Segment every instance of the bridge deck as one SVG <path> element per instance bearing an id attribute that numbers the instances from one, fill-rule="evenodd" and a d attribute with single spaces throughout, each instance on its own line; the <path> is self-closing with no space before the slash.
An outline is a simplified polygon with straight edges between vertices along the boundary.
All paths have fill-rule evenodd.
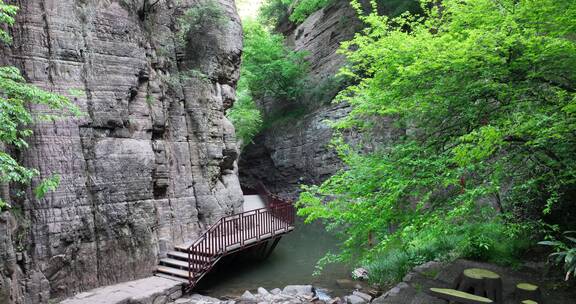
<path id="1" fill-rule="evenodd" d="M 175 246 L 175 250 L 167 253 L 167 258 L 161 259 L 160 264 L 157 268 L 157 276 L 188 282 L 192 289 L 200 279 L 209 272 L 216 263 L 224 256 L 244 249 L 274 240 L 270 253 L 281 236 L 294 230 L 295 211 L 294 206 L 271 195 L 267 198 L 269 207 L 258 208 L 265 199 L 251 197 L 247 200 L 250 204 L 245 212 L 222 218 L 214 224 L 201 236 L 195 241 L 189 244 L 183 244 Z"/>
<path id="2" fill-rule="evenodd" d="M 227 237 L 213 237 L 215 247 L 213 248 L 217 251 L 223 251 L 225 255 L 236 251 L 240 248 L 244 246 L 249 246 L 264 242 L 274 238 L 280 235 L 288 233 L 294 230 L 295 227 L 290 225 L 285 228 L 278 229 L 273 232 L 262 234 L 255 237 L 243 240 L 243 242 L 225 246 L 224 250 L 222 250 L 222 244 L 221 239 L 225 239 Z M 176 249 L 183 252 L 187 252 L 188 248 L 195 243 L 191 243 L 189 244 L 183 244 L 174 246 Z M 241 237 L 242 231 L 238 231 L 237 236 L 233 238 L 240 239 Z M 250 229 L 255 231 L 257 228 Z M 249 231 L 247 234 L 252 235 Z"/>

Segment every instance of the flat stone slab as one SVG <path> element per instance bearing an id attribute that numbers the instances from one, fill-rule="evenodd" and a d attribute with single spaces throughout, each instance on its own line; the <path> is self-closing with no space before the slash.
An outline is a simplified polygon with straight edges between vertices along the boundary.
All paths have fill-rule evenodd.
<path id="1" fill-rule="evenodd" d="M 89 291 L 78 294 L 73 297 L 60 302 L 60 304 L 122 304 L 126 303 L 135 304 L 163 304 L 174 300 L 182 296 L 182 289 L 183 283 L 173 280 L 153 276 L 147 278 L 118 284 L 94 289 Z"/>

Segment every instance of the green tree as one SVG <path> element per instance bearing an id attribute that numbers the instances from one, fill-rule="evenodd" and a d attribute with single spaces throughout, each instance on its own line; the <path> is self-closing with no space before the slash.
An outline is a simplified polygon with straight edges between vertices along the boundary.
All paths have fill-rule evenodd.
<path id="1" fill-rule="evenodd" d="M 288 13 L 289 11 L 289 7 L 293 0 L 265 0 L 262 4 L 259 10 L 258 20 L 262 23 L 269 26 L 273 27 L 273 28 L 277 26 L 281 23 L 287 21 L 289 17 Z"/>
<path id="2" fill-rule="evenodd" d="M 241 147 L 243 147 L 251 142 L 253 137 L 258 134 L 262 126 L 263 121 L 262 119 L 262 115 L 250 93 L 245 82 L 247 80 L 242 76 L 238 86 L 238 97 L 233 107 L 228 112 L 227 116 L 234 125 L 236 130 L 236 135 L 239 140 Z"/>
<path id="3" fill-rule="evenodd" d="M 297 104 L 305 88 L 305 82 L 308 70 L 308 65 L 304 58 L 305 54 L 288 49 L 284 44 L 284 38 L 280 35 L 272 34 L 260 21 L 252 20 L 243 20 L 244 34 L 244 48 L 240 79 L 238 87 L 238 100 L 230 110 L 227 115 L 236 127 L 236 132 L 243 145 L 250 143 L 252 139 L 263 127 L 263 118 L 260 110 L 257 105 L 257 101 L 271 99 L 276 101 Z"/>
<path id="4" fill-rule="evenodd" d="M 178 23 L 180 28 L 178 37 L 178 40 L 182 43 L 186 42 L 191 36 L 205 34 L 205 32 L 214 27 L 219 28 L 223 28 L 227 25 L 229 21 L 228 17 L 220 4 L 214 0 L 204 0 L 186 10 L 182 16 L 178 18 Z"/>
<path id="5" fill-rule="evenodd" d="M 340 93 L 339 100 L 349 102 L 354 109 L 349 116 L 335 125 L 339 129 L 360 128 L 368 133 L 384 117 L 393 118 L 397 128 L 405 133 L 392 143 L 368 154 L 359 153 L 357 148 L 338 140 L 334 144 L 348 167 L 319 186 L 307 187 L 300 198 L 301 214 L 310 220 L 322 219 L 341 230 L 345 238 L 342 252 L 335 260 L 358 258 L 368 264 L 377 256 L 396 250 L 406 253 L 440 242 L 443 236 L 454 236 L 457 242 L 425 258 L 432 259 L 447 253 L 452 256 L 483 256 L 496 251 L 503 244 L 497 239 L 512 240 L 520 236 L 524 228 L 535 220 L 534 215 L 553 212 L 555 204 L 566 199 L 566 194 L 575 189 L 576 175 L 576 42 L 576 1 L 532 0 L 444 0 L 441 5 L 431 1 L 422 1 L 423 15 L 404 14 L 394 19 L 372 13 L 362 17 L 368 28 L 340 48 L 352 65 L 341 72 L 358 83 Z M 503 247 L 500 252 L 508 257 L 516 252 Z M 502 229 L 503 236 L 482 233 Z M 353 1 L 353 6 L 361 13 L 361 4 Z M 482 229 L 487 225 L 497 225 L 498 229 Z"/>
<path id="6" fill-rule="evenodd" d="M 311 14 L 337 2 L 334 0 L 294 0 L 293 3 L 294 8 L 289 16 L 289 20 L 297 24 L 304 22 Z M 382 15 L 395 17 L 407 11 L 414 12 L 420 12 L 420 8 L 418 0 L 375 0 L 374 2 L 377 7 L 377 12 Z"/>
<path id="7" fill-rule="evenodd" d="M 330 4 L 331 0 L 299 0 L 295 1 L 295 5 L 294 9 L 290 15 L 289 20 L 295 23 L 301 23 L 308 17 L 315 12 L 325 7 Z"/>
<path id="8" fill-rule="evenodd" d="M 269 98 L 289 102 L 296 102 L 303 92 L 308 69 L 308 65 L 304 58 L 305 54 L 301 52 L 296 52 L 289 49 L 284 45 L 283 36 L 271 33 L 265 26 L 258 22 L 253 20 L 246 20 L 243 22 L 244 30 L 244 41 L 243 66 L 244 72 L 241 77 L 246 78 L 246 83 L 253 97 L 258 100 Z"/>
<path id="9" fill-rule="evenodd" d="M 8 184 L 12 183 L 27 184 L 40 173 L 35 169 L 27 168 L 23 166 L 6 151 L 9 146 L 15 149 L 24 149 L 28 147 L 26 138 L 32 135 L 31 125 L 37 120 L 55 119 L 55 116 L 47 115 L 39 116 L 30 112 L 28 105 L 32 103 L 45 106 L 53 110 L 67 109 L 79 115 L 78 109 L 72 104 L 68 98 L 42 90 L 27 83 L 17 68 L 8 66 L 0 67 L 0 184 Z M 17 7 L 0 2 L 0 25 L 13 25 L 15 21 L 14 17 L 18 11 Z M 48 191 L 53 190 L 57 187 L 59 179 L 56 175 L 43 181 L 35 190 L 36 196 L 41 197 Z M 10 35 L 0 27 L 0 43 L 10 44 L 11 40 Z M 8 202 L 0 199 L 0 210 L 9 206 Z"/>

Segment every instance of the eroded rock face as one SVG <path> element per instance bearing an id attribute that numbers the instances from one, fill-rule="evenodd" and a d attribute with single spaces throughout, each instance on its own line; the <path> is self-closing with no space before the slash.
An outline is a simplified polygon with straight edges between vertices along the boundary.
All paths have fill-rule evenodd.
<path id="1" fill-rule="evenodd" d="M 346 116 L 350 111 L 350 107 L 344 104 L 336 105 L 329 104 L 329 100 L 318 100 L 313 96 L 308 96 L 302 103 L 316 110 L 283 124 L 271 127 L 254 139 L 254 143 L 246 147 L 241 156 L 240 165 L 240 178 L 243 185 L 249 188 L 261 180 L 271 191 L 287 197 L 296 199 L 300 184 L 313 184 L 320 183 L 344 166 L 334 150 L 328 147 L 333 135 L 332 130 L 326 122 L 328 120 L 334 121 Z M 345 58 L 337 52 L 341 42 L 351 39 L 356 31 L 362 28 L 362 24 L 347 0 L 338 0 L 329 6 L 313 14 L 297 27 L 281 26 L 285 31 L 287 42 L 293 49 L 309 53 L 306 59 L 310 62 L 312 87 L 324 87 L 345 63 Z M 267 101 L 260 104 L 266 113 L 270 113 L 285 106 L 282 101 Z M 334 96 L 341 87 L 335 86 L 327 86 L 323 95 Z M 349 140 L 357 140 L 360 138 L 354 134 L 348 134 Z"/>
<path id="2" fill-rule="evenodd" d="M 332 129 L 326 121 L 336 121 L 348 115 L 352 109 L 345 103 L 335 104 L 331 103 L 332 99 L 346 84 L 334 77 L 346 62 L 345 57 L 337 52 L 342 42 L 350 40 L 364 27 L 348 0 L 338 0 L 308 17 L 304 22 L 296 27 L 284 25 L 279 27 L 287 37 L 287 44 L 297 51 L 302 51 L 308 54 L 307 59 L 310 64 L 310 86 L 301 103 L 306 110 L 306 114 L 273 126 L 262 132 L 253 143 L 244 149 L 239 162 L 241 183 L 247 188 L 251 188 L 258 182 L 264 183 L 269 190 L 287 198 L 296 199 L 300 191 L 300 184 L 320 184 L 345 166 L 330 145 L 334 137 Z M 392 119 L 380 119 L 375 122 L 374 132 L 368 137 L 354 130 L 346 131 L 343 135 L 345 141 L 358 147 L 367 153 L 383 143 L 389 143 L 404 132 L 393 127 Z M 266 115 L 272 116 L 275 111 L 286 111 L 286 103 L 282 101 L 266 100 L 258 102 Z M 369 6 L 368 1 L 362 1 L 366 10 Z"/>
<path id="3" fill-rule="evenodd" d="M 338 0 L 311 15 L 301 24 L 285 33 L 287 37 L 287 44 L 297 51 L 303 51 L 308 53 L 307 58 L 310 64 L 311 74 L 315 79 L 320 80 L 335 75 L 338 71 L 346 62 L 343 55 L 336 53 L 340 46 L 341 42 L 349 40 L 353 37 L 356 32 L 363 28 L 362 22 L 358 19 L 356 11 L 350 5 L 350 1 L 342 0 Z"/>
<path id="4" fill-rule="evenodd" d="M 27 166 L 39 169 L 43 178 L 55 173 L 61 175 L 61 186 L 41 200 L 35 199 L 30 188 L 24 190 L 24 197 L 13 196 L 17 216 L 4 214 L 0 220 L 0 303 L 46 303 L 49 297 L 65 296 L 95 287 L 147 276 L 152 273 L 159 255 L 174 244 L 194 239 L 202 230 L 222 216 L 240 210 L 242 201 L 235 160 L 238 155 L 233 127 L 222 113 L 233 103 L 242 43 L 240 23 L 233 0 L 218 0 L 229 21 L 192 33 L 183 41 L 177 40 L 178 18 L 187 8 L 198 6 L 198 1 L 162 0 L 152 7 L 154 0 L 21 0 L 16 3 L 21 8 L 13 30 L 14 42 L 10 48 L 1 49 L 0 63 L 17 65 L 32 83 L 49 90 L 68 95 L 70 89 L 78 90 L 74 99 L 85 115 L 81 117 L 68 117 L 60 121 L 41 123 L 34 127 L 35 135 L 29 140 L 30 148 L 19 157 Z M 47 109 L 35 108 L 34 112 L 43 113 Z"/>
<path id="5" fill-rule="evenodd" d="M 295 121 L 275 127 L 265 131 L 254 139 L 254 143 L 246 147 L 243 152 L 239 163 L 241 183 L 249 188 L 260 182 L 264 183 L 269 190 L 287 198 L 296 199 L 300 184 L 315 184 L 320 183 L 343 167 L 342 163 L 334 149 L 330 148 L 329 144 L 333 136 L 333 131 L 325 120 L 336 120 L 343 117 L 349 113 L 349 107 L 344 105 L 322 108 Z"/>

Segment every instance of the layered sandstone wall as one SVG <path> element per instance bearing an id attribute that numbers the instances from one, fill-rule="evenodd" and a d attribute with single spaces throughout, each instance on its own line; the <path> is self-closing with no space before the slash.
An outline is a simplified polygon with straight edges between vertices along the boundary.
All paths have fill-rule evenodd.
<path id="1" fill-rule="evenodd" d="M 345 56 L 337 52 L 342 42 L 350 40 L 365 26 L 347 0 L 336 0 L 326 7 L 312 14 L 300 25 L 282 25 L 278 27 L 286 36 L 286 43 L 295 50 L 306 52 L 311 69 L 309 75 L 311 84 L 300 105 L 307 110 L 304 115 L 291 119 L 287 119 L 265 130 L 254 139 L 254 143 L 244 149 L 239 162 L 241 183 L 247 188 L 261 181 L 272 191 L 288 198 L 297 199 L 301 184 L 319 184 L 345 166 L 330 144 L 335 135 L 328 121 L 336 121 L 348 115 L 352 109 L 346 103 L 332 104 L 331 100 L 346 84 L 335 78 L 340 68 L 346 64 Z M 380 120 L 375 123 L 375 131 L 369 137 L 353 130 L 346 131 L 343 135 L 345 140 L 367 152 L 374 150 L 376 146 L 391 141 L 404 132 L 393 127 L 392 120 Z M 266 113 L 271 113 L 286 107 L 285 102 L 270 100 L 261 105 Z M 381 13 L 390 14 L 393 10 L 384 6 Z M 363 1 L 367 12 L 369 8 L 368 1 Z"/>
<path id="2" fill-rule="evenodd" d="M 141 9 L 157 1 L 137 0 L 20 0 L 12 2 L 20 7 L 16 25 L 11 29 L 15 41 L 11 47 L 1 49 L 0 63 L 18 66 L 29 81 L 48 90 L 68 95 L 70 88 L 79 91 L 74 101 L 86 115 L 35 125 L 30 147 L 18 157 L 29 167 L 38 168 L 43 178 L 55 173 L 61 176 L 60 188 L 38 201 L 29 187 L 20 191 L 12 186 L 11 193 L 15 209 L 0 216 L 0 303 L 46 303 L 49 299 L 96 287 L 151 275 L 159 255 L 172 245 L 194 239 L 202 230 L 222 216 L 242 209 L 242 196 L 236 170 L 237 149 L 233 126 L 224 116 L 225 108 L 233 104 L 242 47 L 241 26 L 233 0 L 218 0 L 226 15 L 227 23 L 213 25 L 188 37 L 188 43 L 180 43 L 175 35 L 178 27 L 177 19 L 187 8 L 198 6 L 198 1 L 161 0 L 151 9 Z M 33 108 L 34 113 L 44 113 L 47 109 Z"/>
<path id="3" fill-rule="evenodd" d="M 323 97 L 329 100 L 320 100 L 315 94 L 307 94 L 301 104 L 311 110 L 305 115 L 267 129 L 254 139 L 254 143 L 245 147 L 239 163 L 241 183 L 248 188 L 261 180 L 272 191 L 291 198 L 296 198 L 300 184 L 313 184 L 321 182 L 342 168 L 343 164 L 329 144 L 333 136 L 333 132 L 326 121 L 340 119 L 349 113 L 350 109 L 346 104 L 331 105 L 329 101 L 341 88 L 337 85 L 327 85 L 345 63 L 345 58 L 337 52 L 341 42 L 351 39 L 362 26 L 361 22 L 347 0 L 338 0 L 327 7 L 314 13 L 298 26 L 282 25 L 278 28 L 283 31 L 288 45 L 295 50 L 306 52 L 311 71 L 310 72 L 311 88 L 324 87 Z M 286 105 L 279 101 L 267 101 L 262 107 L 269 113 Z M 350 134 L 349 138 L 356 138 L 356 135 Z"/>

